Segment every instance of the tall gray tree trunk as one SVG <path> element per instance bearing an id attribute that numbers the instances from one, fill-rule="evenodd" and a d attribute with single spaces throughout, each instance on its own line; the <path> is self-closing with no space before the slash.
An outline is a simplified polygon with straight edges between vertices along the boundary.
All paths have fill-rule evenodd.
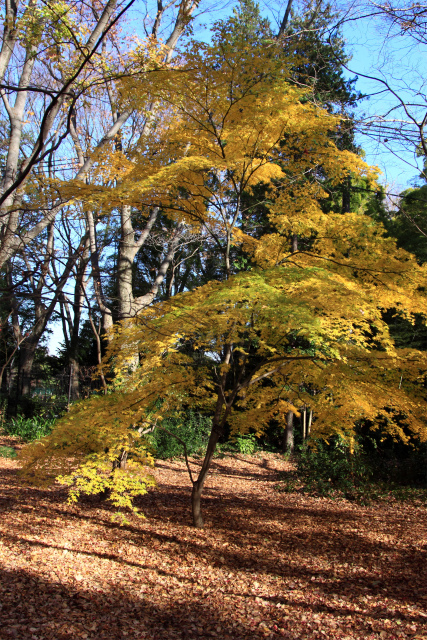
<path id="1" fill-rule="evenodd" d="M 19 1 L 9 0 L 5 0 L 5 14 L 2 44 L 0 52 L 0 82 L 3 82 L 7 68 L 16 44 L 18 35 L 16 26 L 16 21 Z M 31 9 L 33 3 L 30 2 L 27 9 L 21 19 L 22 20 L 27 12 Z"/>
<path id="2" fill-rule="evenodd" d="M 292 454 L 294 451 L 294 414 L 292 411 L 288 411 L 286 417 L 286 423 L 284 432 L 283 445 L 283 452 Z"/>
<path id="3" fill-rule="evenodd" d="M 79 354 L 80 342 L 79 335 L 82 309 L 84 300 L 85 278 L 86 269 L 89 259 L 89 247 L 90 239 L 87 237 L 83 252 L 76 269 L 73 305 L 73 314 L 72 323 L 70 329 L 69 357 L 70 375 L 69 402 L 75 402 L 80 396 L 80 374 Z"/>
<path id="4" fill-rule="evenodd" d="M 146 307 L 150 305 L 155 298 L 171 264 L 178 247 L 184 228 L 184 224 L 179 224 L 173 233 L 165 255 L 148 292 L 142 296 L 134 297 L 133 292 L 133 263 L 136 256 L 145 243 L 158 216 L 159 208 L 154 207 L 148 219 L 145 227 L 136 241 L 135 234 L 131 218 L 131 206 L 123 206 L 121 212 L 121 234 L 118 263 L 118 282 L 119 318 L 125 322 L 133 318 Z M 140 359 L 136 349 L 134 356 L 129 359 L 128 366 L 129 370 L 134 370 L 138 365 Z"/>
<path id="5" fill-rule="evenodd" d="M 95 221 L 93 213 L 89 208 L 87 214 L 87 222 L 90 241 L 90 259 L 92 270 L 92 278 L 96 301 L 101 313 L 101 332 L 104 336 L 108 336 L 108 331 L 113 327 L 113 317 L 111 308 L 107 305 L 101 278 L 101 270 L 99 265 L 100 255 L 100 250 L 97 242 Z"/>

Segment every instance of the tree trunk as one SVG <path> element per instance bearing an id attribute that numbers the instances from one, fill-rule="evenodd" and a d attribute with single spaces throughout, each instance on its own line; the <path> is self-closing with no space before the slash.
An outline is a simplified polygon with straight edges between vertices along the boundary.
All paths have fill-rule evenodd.
<path id="1" fill-rule="evenodd" d="M 303 443 L 306 439 L 307 435 L 307 410 L 306 405 L 304 405 L 302 413 L 302 437 Z"/>
<path id="2" fill-rule="evenodd" d="M 40 339 L 38 336 L 35 340 L 26 340 L 20 347 L 19 363 L 20 379 L 18 380 L 19 390 L 19 396 L 28 396 L 31 392 L 31 375 L 35 353 Z"/>
<path id="3" fill-rule="evenodd" d="M 114 469 L 118 469 L 125 470 L 127 465 L 128 453 L 127 451 L 123 450 L 122 450 L 120 454 L 114 462 L 112 467 L 114 471 Z"/>
<path id="4" fill-rule="evenodd" d="M 68 399 L 69 403 L 73 402 L 79 399 L 80 395 L 79 375 L 80 367 L 78 360 L 74 358 L 70 357 L 69 360 L 70 374 L 69 395 Z"/>
<path id="5" fill-rule="evenodd" d="M 203 487 L 199 485 L 197 481 L 193 485 L 191 501 L 192 507 L 193 524 L 197 528 L 203 528 L 204 524 L 203 517 L 201 511 L 201 498 Z"/>
<path id="6" fill-rule="evenodd" d="M 85 278 L 86 271 L 89 259 L 89 249 L 90 239 L 87 235 L 82 255 L 78 263 L 75 275 L 75 281 L 73 305 L 73 317 L 69 326 L 69 330 L 70 336 L 68 352 L 68 361 L 70 368 L 70 382 L 68 403 L 73 402 L 79 399 L 80 395 L 79 378 L 80 367 L 78 359 L 80 344 L 80 337 L 79 335 L 81 316 L 85 295 L 85 289 L 86 285 Z"/>
<path id="7" fill-rule="evenodd" d="M 342 185 L 342 213 L 349 213 L 351 208 L 351 177 L 347 176 Z"/>
<path id="8" fill-rule="evenodd" d="M 223 431 L 223 426 L 214 423 L 210 436 L 205 456 L 201 470 L 197 479 L 193 484 L 192 495 L 191 499 L 192 509 L 193 523 L 196 528 L 201 528 L 205 525 L 201 511 L 201 498 L 204 485 L 212 460 L 218 441 Z"/>
<path id="9" fill-rule="evenodd" d="M 165 256 L 154 279 L 149 292 L 136 298 L 133 294 L 132 272 L 134 259 L 144 244 L 158 216 L 159 208 L 155 207 L 151 213 L 145 228 L 137 241 L 134 240 L 135 234 L 132 224 L 130 206 L 123 206 L 121 210 L 121 236 L 118 263 L 118 280 L 119 318 L 125 323 L 130 322 L 141 311 L 153 302 L 165 277 L 176 252 L 185 226 L 180 222 L 174 231 Z M 129 371 L 134 371 L 139 363 L 139 355 L 136 349 L 135 354 L 129 358 L 128 365 Z"/>
<path id="10" fill-rule="evenodd" d="M 118 271 L 117 275 L 118 281 L 119 315 L 120 319 L 130 318 L 134 316 L 133 275 L 133 265 L 135 257 L 139 249 L 135 241 L 135 233 L 131 218 L 131 207 L 125 204 L 121 209 L 121 234 L 119 246 L 118 267 Z"/>
<path id="11" fill-rule="evenodd" d="M 298 235 L 294 234 L 292 236 L 292 253 L 294 253 L 298 251 Z"/>
<path id="12" fill-rule="evenodd" d="M 90 242 L 90 258 L 92 270 L 92 276 L 95 298 L 101 313 L 101 324 L 102 326 L 101 333 L 108 336 L 108 332 L 113 325 L 112 311 L 107 305 L 102 285 L 100 268 L 99 263 L 99 249 L 97 244 L 95 218 L 92 211 L 88 208 L 87 215 L 87 220 Z"/>
<path id="13" fill-rule="evenodd" d="M 312 419 L 313 415 L 313 411 L 311 410 L 310 409 L 309 414 L 307 429 L 307 437 L 309 437 L 311 432 Z"/>
<path id="14" fill-rule="evenodd" d="M 15 397 L 16 395 L 16 391 L 18 376 L 18 359 L 15 355 L 11 360 L 7 374 L 7 393 L 10 399 L 15 391 Z"/>
<path id="15" fill-rule="evenodd" d="M 92 330 L 96 341 L 97 355 L 97 361 L 99 366 L 100 378 L 102 383 L 104 394 L 108 393 L 107 392 L 107 386 L 106 382 L 105 377 L 102 370 L 102 360 L 101 339 L 101 335 L 100 337 L 101 329 L 100 325 L 97 330 L 91 314 L 91 310 L 89 310 L 89 319 Z"/>
<path id="16" fill-rule="evenodd" d="M 227 371 L 224 371 L 219 382 L 219 390 L 207 449 L 199 475 L 196 481 L 193 481 L 192 500 L 192 507 L 193 523 L 195 527 L 202 528 L 204 524 L 203 517 L 201 511 L 201 497 L 204 485 L 218 441 L 223 433 L 225 424 L 234 402 L 236 398 L 239 386 L 239 380 L 235 381 L 234 389 L 230 393 L 227 401 L 225 392 L 227 379 Z M 230 362 L 232 347 L 232 343 L 226 345 L 223 364 L 228 365 Z"/>
<path id="17" fill-rule="evenodd" d="M 288 453 L 292 454 L 294 451 L 294 415 L 292 411 L 289 411 L 286 416 L 286 425 L 284 433 L 283 444 L 283 449 L 284 453 Z"/>

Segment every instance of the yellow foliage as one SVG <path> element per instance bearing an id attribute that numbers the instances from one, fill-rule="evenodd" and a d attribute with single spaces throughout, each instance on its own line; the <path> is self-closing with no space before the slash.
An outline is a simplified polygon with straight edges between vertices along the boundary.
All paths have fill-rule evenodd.
<path id="1" fill-rule="evenodd" d="M 353 277 L 326 268 L 286 265 L 267 270 L 255 270 L 235 276 L 225 283 L 214 282 L 146 310 L 132 324 L 118 325 L 107 356 L 114 359 L 116 371 L 126 370 L 114 395 L 90 400 L 77 407 L 75 417 L 79 423 L 93 422 L 97 405 L 102 407 L 102 416 L 96 418 L 98 423 L 113 425 L 119 417 L 122 428 L 126 428 L 150 415 L 155 421 L 174 409 L 191 406 L 204 413 L 213 414 L 217 400 L 219 379 L 224 373 L 229 381 L 224 388 L 224 408 L 234 393 L 233 408 L 228 419 L 234 433 L 245 433 L 254 428 L 259 435 L 271 419 L 307 403 L 315 408 L 316 422 L 313 428 L 321 436 L 351 433 L 356 420 L 364 418 L 376 422 L 383 417 L 387 419 L 390 432 L 405 439 L 402 426 L 405 420 L 410 432 L 423 440 L 427 438 L 424 392 L 417 379 L 425 366 L 425 354 L 412 350 L 399 350 L 394 345 L 381 312 L 395 303 L 387 287 L 367 282 L 362 284 Z M 143 354 L 140 367 L 130 375 L 127 370 L 129 341 Z M 406 284 L 399 287 L 397 276 L 393 291 L 410 305 L 414 291 L 408 291 L 409 269 Z M 231 362 L 225 364 L 224 355 L 228 345 L 232 346 Z M 406 307 L 406 313 L 420 312 L 419 305 L 415 308 Z M 417 273 L 417 266 L 411 262 L 412 273 Z M 404 372 L 404 384 L 398 384 Z M 275 383 L 266 385 L 266 377 Z M 393 420 L 399 411 L 399 421 Z"/>
<path id="2" fill-rule="evenodd" d="M 112 183 L 62 185 L 76 196 L 107 211 L 122 204 L 159 205 L 168 215 L 242 245 L 253 261 L 251 270 L 233 276 L 224 282 L 212 282 L 144 310 L 139 316 L 114 327 L 104 365 L 114 367 L 115 379 L 109 394 L 77 404 L 48 437 L 23 449 L 24 476 L 39 479 L 57 477 L 72 485 L 72 500 L 80 491 L 93 492 L 109 486 L 117 506 L 131 506 L 133 496 L 144 491 L 149 479 L 139 476 L 134 465 L 151 461 L 137 427 L 188 407 L 213 417 L 214 429 L 228 422 L 233 435 L 253 430 L 260 436 L 272 419 L 283 421 L 285 414 L 309 403 L 315 412 L 314 433 L 321 438 L 336 434 L 351 438 L 357 420 L 384 421 L 393 438 L 427 440 L 425 391 L 420 381 L 427 364 L 424 352 L 396 348 L 383 314 L 390 309 L 412 321 L 416 313 L 427 318 L 427 303 L 422 291 L 427 270 L 385 236 L 383 228 L 362 212 L 323 214 L 318 200 L 327 196 L 320 182 L 309 178 L 319 166 L 334 185 L 350 174 L 375 181 L 376 172 L 355 155 L 336 148 L 329 134 L 339 125 L 339 119 L 305 100 L 305 91 L 288 83 L 288 65 L 268 49 L 235 51 L 194 43 L 178 69 L 153 72 L 142 93 L 138 78 L 123 80 L 122 93 L 128 105 L 143 109 L 146 99 L 159 101 L 158 122 L 151 139 L 142 138 L 128 159 L 112 153 L 110 162 L 99 162 L 98 177 L 107 177 Z M 241 197 L 261 182 L 269 185 L 271 233 L 255 238 L 236 228 Z M 310 250 L 291 251 L 289 239 L 292 234 L 311 238 Z M 124 450 L 132 462 L 127 474 L 110 468 Z M 140 367 L 128 371 L 136 350 L 140 355 Z"/>
<path id="3" fill-rule="evenodd" d="M 105 212 L 125 204 L 135 205 L 140 211 L 158 204 L 166 214 L 196 227 L 201 225 L 213 230 L 231 234 L 236 224 L 240 201 L 244 192 L 251 192 L 258 183 L 271 185 L 270 199 L 276 199 L 275 210 L 285 211 L 289 222 L 302 215 L 314 219 L 322 215 L 315 199 L 328 196 L 318 185 L 300 181 L 321 166 L 332 184 L 337 184 L 350 173 L 375 181 L 376 171 L 370 168 L 356 155 L 338 149 L 331 139 L 331 132 L 339 126 L 341 118 L 309 103 L 307 91 L 288 82 L 292 61 L 275 54 L 269 47 L 247 48 L 237 54 L 234 50 L 194 42 L 175 68 L 153 68 L 150 72 L 126 77 L 121 83 L 122 109 L 135 108 L 142 112 L 153 100 L 157 105 L 155 122 L 147 135 L 142 136 L 127 158 L 110 148 L 99 155 L 90 185 L 71 181 L 62 185 L 63 194 L 84 199 L 86 206 L 98 206 Z M 311 225 L 298 221 L 295 234 Z M 312 211 L 306 210 L 309 200 Z"/>
<path id="4" fill-rule="evenodd" d="M 136 513 L 137 509 L 133 505 L 133 498 L 138 495 L 144 495 L 149 487 L 154 485 L 154 480 L 146 470 L 153 466 L 152 454 L 147 450 L 143 437 L 132 422 L 121 423 L 118 418 L 108 420 L 112 415 L 111 405 L 107 409 L 108 400 L 117 405 L 117 398 L 110 395 L 105 398 L 94 396 L 91 400 L 93 413 L 83 424 L 79 419 L 82 404 L 75 404 L 65 417 L 57 421 L 54 431 L 49 435 L 24 447 L 19 455 L 23 464 L 22 475 L 27 482 L 39 485 L 48 484 L 56 479 L 62 484 L 70 485 L 69 500 L 74 503 L 81 493 L 89 494 L 108 493 L 108 500 L 118 508 L 129 508 Z M 121 469 L 118 464 L 125 453 L 127 459 L 125 468 Z M 133 415 L 128 410 L 128 416 Z"/>

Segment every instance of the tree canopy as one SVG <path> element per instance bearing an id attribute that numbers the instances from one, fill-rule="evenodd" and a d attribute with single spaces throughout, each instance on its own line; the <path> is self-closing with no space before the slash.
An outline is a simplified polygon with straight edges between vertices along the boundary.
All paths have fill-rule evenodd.
<path id="1" fill-rule="evenodd" d="M 374 426 L 385 422 L 388 434 L 405 441 L 413 437 L 426 440 L 423 376 L 424 353 L 395 345 L 384 315 L 389 311 L 410 322 L 427 311 L 424 293 L 425 271 L 408 252 L 398 249 L 381 224 L 365 214 L 363 206 L 350 212 L 326 213 L 320 203 L 329 196 L 323 185 L 340 185 L 349 177 L 375 185 L 376 173 L 356 153 L 338 147 L 333 138 L 343 119 L 308 99 L 309 89 L 296 86 L 291 77 L 292 57 L 284 57 L 277 44 L 247 45 L 220 23 L 211 45 L 193 42 L 174 69 L 161 67 L 146 75 L 123 80 L 119 94 L 123 103 L 137 109 L 156 101 L 155 122 L 149 134 L 141 136 L 126 156 L 112 145 L 99 160 L 92 183 L 68 182 L 54 186 L 106 215 L 115 208 L 140 206 L 147 214 L 156 206 L 173 222 L 209 236 L 221 253 L 222 278 L 148 306 L 111 329 L 103 367 L 113 369 L 114 378 L 109 392 L 73 406 L 49 437 L 24 449 L 24 475 L 34 479 L 61 476 L 61 481 L 70 483 L 72 498 L 82 491 L 96 492 L 110 486 L 114 504 L 131 506 L 133 496 L 144 492 L 150 480 L 145 469 L 150 459 L 143 433 L 160 425 L 163 416 L 193 408 L 212 417 L 212 430 L 204 462 L 197 479 L 192 472 L 194 525 L 203 526 L 200 497 L 215 447 L 227 424 L 233 433 L 263 432 L 271 420 L 282 422 L 289 411 L 297 414 L 304 403 L 316 408 L 315 435 L 325 438 L 338 434 L 351 440 L 357 421 L 369 420 Z M 269 227 L 262 235 L 247 233 L 242 227 L 244 194 L 253 195 L 262 183 Z M 230 261 L 230 252 L 237 245 L 251 260 L 251 268 L 236 273 Z"/>

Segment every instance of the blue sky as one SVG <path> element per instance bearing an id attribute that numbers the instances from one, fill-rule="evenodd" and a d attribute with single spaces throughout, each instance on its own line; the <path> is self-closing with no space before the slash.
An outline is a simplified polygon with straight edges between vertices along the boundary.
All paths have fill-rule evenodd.
<path id="1" fill-rule="evenodd" d="M 376 94 L 360 103 L 359 112 L 367 112 L 368 114 L 383 113 L 396 104 L 396 100 L 388 92 L 380 93 L 384 86 L 377 81 L 366 79 L 363 75 L 386 79 L 399 95 L 410 102 L 422 84 L 419 80 L 419 68 L 426 65 L 426 53 L 419 47 L 415 47 L 410 39 L 402 36 L 385 39 L 386 25 L 373 19 L 366 19 L 344 25 L 343 32 L 348 53 L 353 56 L 348 65 L 350 71 L 345 71 L 347 78 L 358 74 L 357 88 L 364 94 Z M 390 189 L 397 193 L 413 184 L 417 177 L 422 164 L 419 158 L 415 157 L 413 148 L 391 142 L 385 144 L 364 136 L 359 136 L 359 142 L 366 154 L 366 160 L 371 164 L 378 165 L 383 172 L 382 181 L 388 184 Z"/>

